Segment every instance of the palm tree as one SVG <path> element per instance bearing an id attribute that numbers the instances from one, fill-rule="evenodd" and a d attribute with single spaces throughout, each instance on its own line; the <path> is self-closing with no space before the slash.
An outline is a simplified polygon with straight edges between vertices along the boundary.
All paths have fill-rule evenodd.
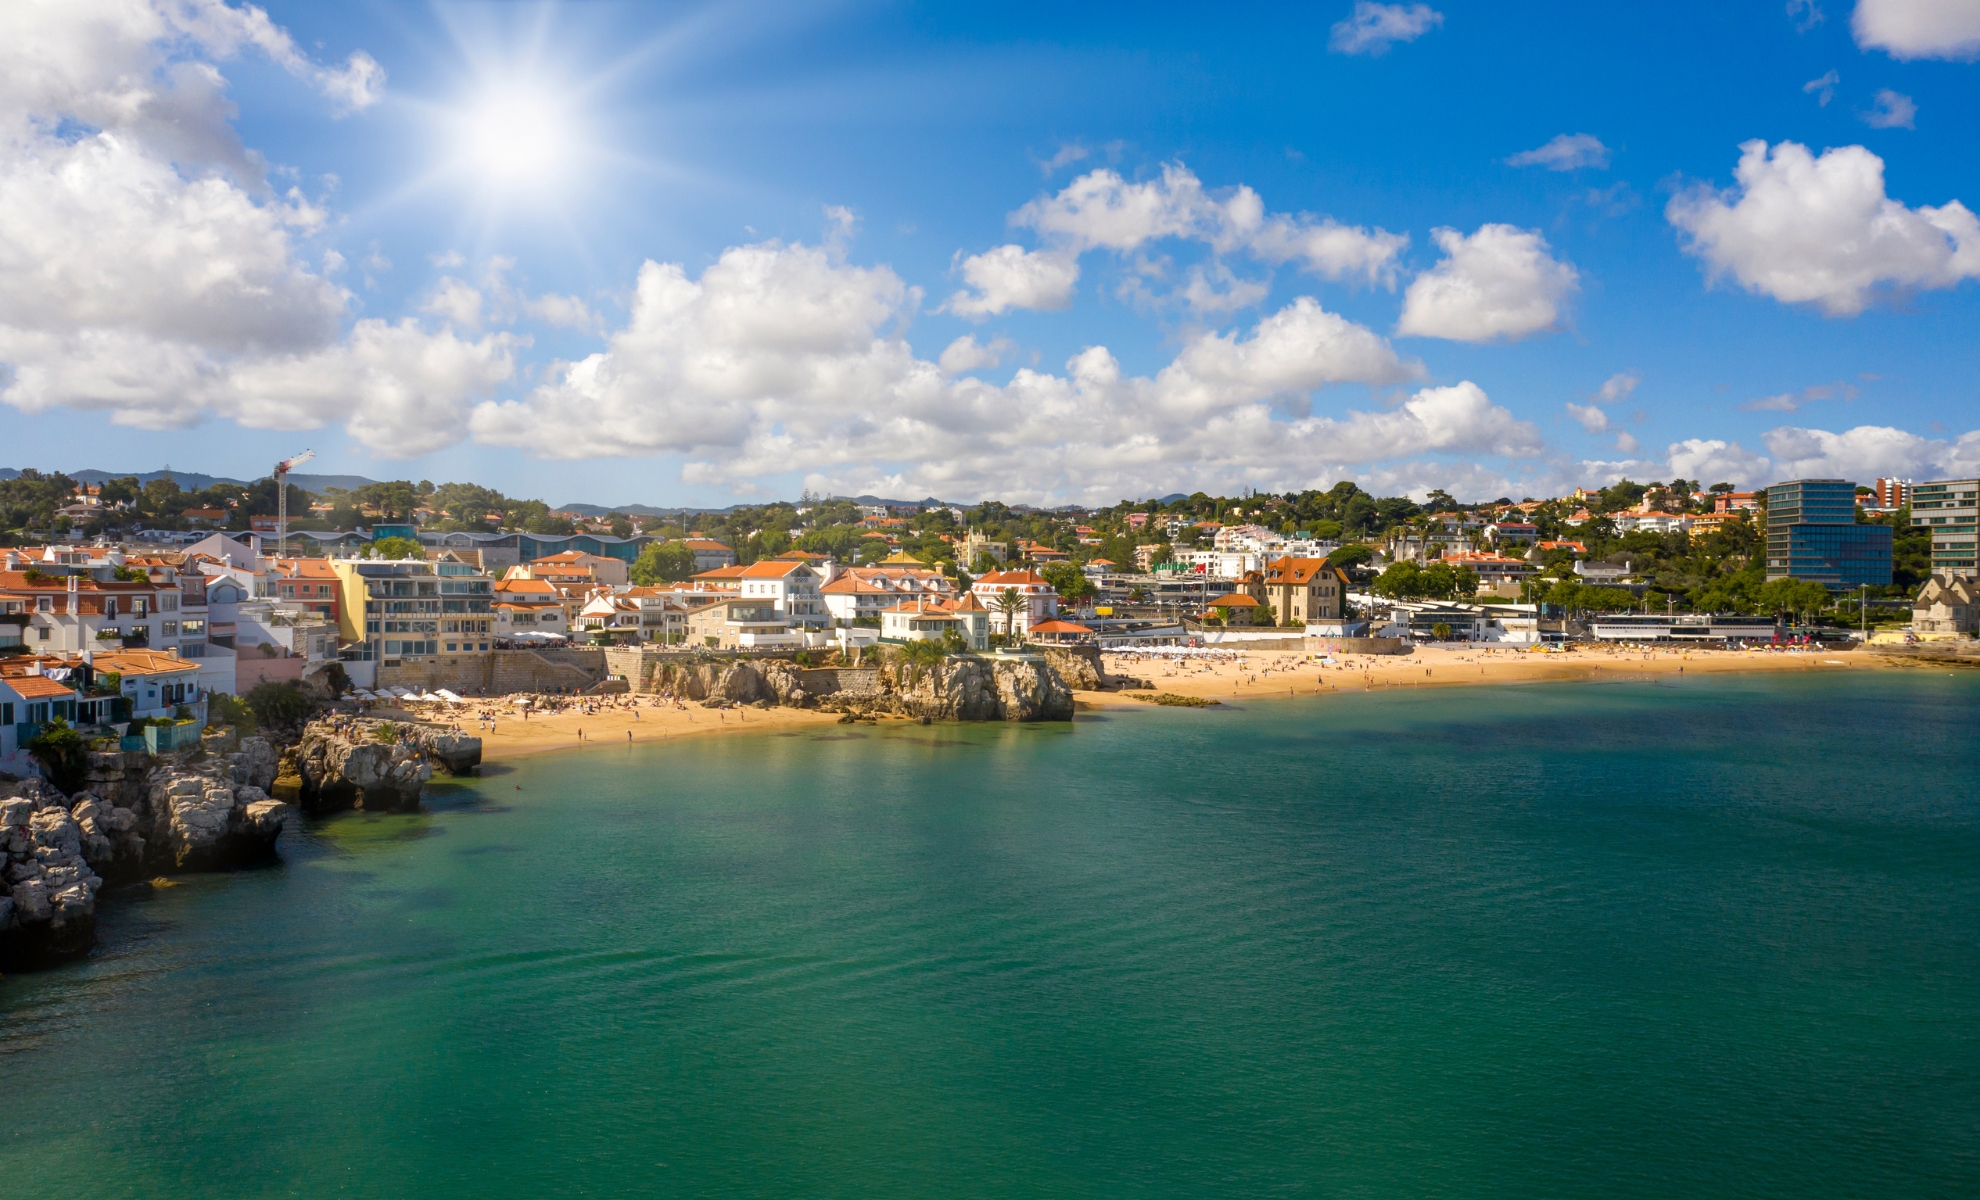
<path id="1" fill-rule="evenodd" d="M 1006 588 L 994 598 L 993 608 L 1003 617 L 1007 639 L 1014 643 L 1018 635 L 1017 622 L 1018 614 L 1028 611 L 1028 601 L 1014 589 Z"/>

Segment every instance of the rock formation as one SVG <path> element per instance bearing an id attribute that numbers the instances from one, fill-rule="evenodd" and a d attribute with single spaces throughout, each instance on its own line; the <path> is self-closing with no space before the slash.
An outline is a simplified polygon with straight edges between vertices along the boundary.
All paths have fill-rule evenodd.
<path id="1" fill-rule="evenodd" d="M 713 706 L 726 703 L 803 707 L 860 714 L 885 713 L 934 720 L 977 721 L 1043 721 L 1072 719 L 1072 691 L 1048 658 L 955 656 L 933 666 L 904 663 L 897 658 L 878 669 L 807 672 L 782 659 L 661 664 L 652 674 L 645 690 L 666 691 Z M 1089 686 L 1099 687 L 1099 675 L 1082 656 L 1066 656 L 1091 675 Z M 816 691 L 806 685 L 806 675 L 825 678 Z M 864 686 L 848 689 L 842 680 L 857 675 Z"/>
<path id="2" fill-rule="evenodd" d="M 226 868 L 267 859 L 294 809 L 266 794 L 277 760 L 272 746 L 264 738 L 233 739 L 231 732 L 222 740 L 209 739 L 199 749 L 154 760 L 144 753 L 91 752 L 83 790 L 66 797 L 39 777 L 0 786 L 0 847 L 4 847 L 5 892 L 0 895 L 0 960 L 29 963 L 86 952 L 93 939 L 97 895 L 106 882 L 129 882 L 154 874 Z"/>
<path id="3" fill-rule="evenodd" d="M 418 723 L 345 718 L 319 720 L 306 727 L 300 742 L 271 773 L 278 796 L 293 797 L 305 811 L 314 813 L 354 808 L 370 811 L 410 811 L 417 808 L 422 787 L 432 778 L 435 766 L 457 776 L 472 773 L 481 762 L 480 738 Z"/>

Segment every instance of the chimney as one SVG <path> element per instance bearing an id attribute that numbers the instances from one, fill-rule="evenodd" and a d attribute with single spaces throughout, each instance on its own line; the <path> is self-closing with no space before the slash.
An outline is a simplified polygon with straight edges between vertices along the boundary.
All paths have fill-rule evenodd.
<path id="1" fill-rule="evenodd" d="M 66 577 L 66 614 L 73 616 L 78 615 L 79 607 L 79 578 L 72 574 Z"/>

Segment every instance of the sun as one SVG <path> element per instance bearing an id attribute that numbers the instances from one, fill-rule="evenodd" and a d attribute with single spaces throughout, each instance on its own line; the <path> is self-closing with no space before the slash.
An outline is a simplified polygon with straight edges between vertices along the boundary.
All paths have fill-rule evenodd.
<path id="1" fill-rule="evenodd" d="M 481 181 L 505 187 L 543 187 L 555 184 L 577 156 L 582 131 L 572 113 L 553 92 L 535 86 L 492 90 L 479 95 L 460 110 L 456 130 L 463 168 Z"/>

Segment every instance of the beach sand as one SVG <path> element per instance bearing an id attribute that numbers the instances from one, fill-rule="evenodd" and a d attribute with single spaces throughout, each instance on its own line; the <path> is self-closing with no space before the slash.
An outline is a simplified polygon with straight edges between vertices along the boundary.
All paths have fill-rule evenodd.
<path id="1" fill-rule="evenodd" d="M 628 697 L 607 696 L 594 699 L 596 710 L 532 714 L 525 719 L 513 704 L 489 700 L 451 709 L 438 705 L 416 705 L 412 711 L 376 708 L 367 715 L 387 717 L 402 715 L 418 720 L 457 724 L 467 733 L 481 737 L 484 762 L 555 750 L 604 749 L 733 733 L 759 733 L 835 724 L 840 714 L 787 708 L 711 710 L 691 701 L 684 709 L 662 704 L 650 696 Z M 493 732 L 478 723 L 478 713 L 494 713 Z"/>
<path id="2" fill-rule="evenodd" d="M 1875 669 L 1885 665 L 1864 651 L 1760 651 L 1579 647 L 1559 654 L 1507 649 L 1462 649 L 1419 645 L 1412 654 L 1397 656 L 1343 655 L 1328 666 L 1297 652 L 1247 652 L 1241 662 L 1210 660 L 1165 661 L 1154 655 L 1106 654 L 1104 667 L 1110 679 L 1125 676 L 1148 681 L 1153 691 L 1220 700 L 1360 692 L 1402 687 L 1457 686 L 1467 684 L 1608 679 L 1751 671 Z M 1118 691 L 1076 693 L 1077 701 L 1093 706 L 1144 704 Z"/>
<path id="3" fill-rule="evenodd" d="M 1889 665 L 1862 651 L 1742 651 L 1579 648 L 1559 654 L 1421 646 L 1405 656 L 1344 655 L 1328 666 L 1299 653 L 1249 652 L 1239 662 L 1196 659 L 1172 662 L 1153 656 L 1106 654 L 1106 674 L 1146 680 L 1155 692 L 1222 700 L 1356 693 L 1402 687 L 1448 687 L 1468 684 L 1610 679 L 1749 671 L 1879 669 Z M 840 714 L 787 708 L 715 710 L 690 702 L 684 709 L 641 696 L 595 698 L 593 711 L 535 713 L 526 718 L 507 700 L 480 701 L 454 709 L 438 705 L 373 709 L 370 715 L 457 724 L 482 738 L 484 762 L 558 750 L 600 749 L 719 735 L 776 732 L 835 724 Z M 1118 691 L 1078 691 L 1075 705 L 1082 710 L 1146 704 Z M 495 715 L 493 732 L 477 723 L 484 711 Z"/>

